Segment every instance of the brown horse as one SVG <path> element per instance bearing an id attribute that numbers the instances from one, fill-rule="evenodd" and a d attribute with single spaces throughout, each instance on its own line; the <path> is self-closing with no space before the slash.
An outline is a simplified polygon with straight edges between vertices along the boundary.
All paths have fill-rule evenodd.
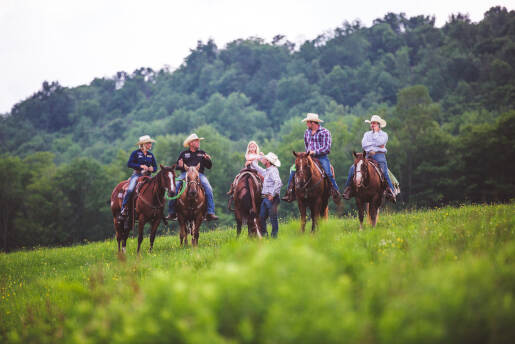
<path id="1" fill-rule="evenodd" d="M 260 178 L 256 171 L 252 169 L 243 169 L 237 176 L 234 181 L 235 185 L 233 188 L 234 202 L 234 210 L 237 227 L 237 236 L 240 236 L 242 224 L 246 221 L 248 229 L 248 236 L 261 236 L 259 229 L 258 219 L 262 185 Z M 232 210 L 228 204 L 229 210 Z"/>
<path id="2" fill-rule="evenodd" d="M 306 207 L 310 209 L 312 221 L 312 227 L 311 231 L 314 232 L 316 228 L 318 220 L 320 216 L 327 219 L 328 215 L 328 205 L 331 187 L 329 180 L 323 176 L 321 167 L 313 160 L 309 153 L 299 152 L 292 151 L 296 158 L 295 162 L 296 170 L 294 182 L 295 188 L 295 193 L 301 217 L 301 231 L 305 232 L 306 216 Z"/>
<path id="3" fill-rule="evenodd" d="M 386 185 L 382 180 L 378 168 L 375 167 L 373 162 L 366 158 L 366 152 L 360 153 L 352 152 L 355 158 L 354 163 L 354 170 L 355 170 L 351 187 L 355 195 L 357 205 L 359 214 L 360 226 L 360 230 L 362 230 L 365 207 L 367 207 L 367 211 L 370 222 L 374 228 L 376 224 L 380 207 L 383 200 L 383 196 Z"/>
<path id="4" fill-rule="evenodd" d="M 199 230 L 200 226 L 203 221 L 207 206 L 205 192 L 200 182 L 199 171 L 200 163 L 196 166 L 184 166 L 186 170 L 186 175 L 183 183 L 186 183 L 186 187 L 185 191 L 178 199 L 176 204 L 177 216 L 180 227 L 180 239 L 181 245 L 188 243 L 187 238 L 188 232 L 192 237 L 192 246 L 198 246 Z"/>
<path id="5" fill-rule="evenodd" d="M 175 166 L 169 167 L 160 165 L 160 171 L 153 177 L 140 177 L 133 194 L 132 200 L 130 200 L 129 216 L 123 221 L 119 217 L 124 193 L 128 185 L 128 180 L 120 182 L 114 189 L 111 196 L 111 207 L 118 246 L 118 250 L 120 253 L 120 243 L 122 246 L 122 252 L 126 253 L 126 242 L 130 231 L 133 227 L 136 219 L 138 220 L 138 232 L 139 230 L 137 252 L 139 253 L 143 235 L 144 225 L 151 220 L 150 247 L 150 251 L 152 251 L 157 228 L 163 216 L 162 215 L 164 203 L 164 194 L 167 189 L 169 197 L 175 192 Z"/>

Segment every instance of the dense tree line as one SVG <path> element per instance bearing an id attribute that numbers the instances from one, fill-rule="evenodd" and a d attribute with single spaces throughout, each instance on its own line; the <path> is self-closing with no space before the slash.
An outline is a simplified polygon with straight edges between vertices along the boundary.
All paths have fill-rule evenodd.
<path id="1" fill-rule="evenodd" d="M 107 200 L 116 183 L 129 175 L 125 160 L 140 135 L 149 134 L 158 139 L 154 149 L 159 163 L 172 164 L 182 149 L 182 141 L 192 130 L 207 138 L 202 145 L 214 158 L 214 169 L 207 174 L 214 188 L 217 212 L 222 215 L 221 223 L 231 223 L 231 215 L 225 210 L 226 192 L 233 177 L 242 166 L 244 150 L 249 139 L 259 141 L 263 150 L 276 152 L 282 161 L 281 174 L 285 183 L 292 157 L 291 150 L 303 150 L 303 125 L 300 120 L 306 112 L 318 112 L 333 135 L 332 159 L 340 186 L 344 183 L 353 150 L 360 150 L 361 135 L 368 128 L 362 121 L 373 113 L 382 115 L 388 122 L 389 144 L 389 164 L 401 182 L 403 206 L 430 206 L 453 202 L 482 202 L 507 201 L 515 196 L 515 143 L 513 138 L 515 118 L 515 12 L 493 6 L 478 24 L 461 14 L 451 16 L 442 28 L 435 27 L 435 18 L 426 16 L 408 17 L 390 12 L 367 28 L 359 22 L 345 23 L 329 34 L 322 35 L 297 47 L 280 34 L 269 43 L 259 38 L 238 39 L 221 49 L 213 41 L 199 42 L 177 70 L 141 68 L 131 73 L 120 72 L 111 78 L 96 78 L 88 85 L 72 88 L 63 87 L 57 82 L 44 82 L 40 91 L 14 106 L 11 112 L 0 117 L 1 175 L 1 245 L 4 250 L 26 246 L 62 244 L 101 239 L 112 235 Z M 282 216 L 295 215 L 294 206 L 282 204 Z"/>

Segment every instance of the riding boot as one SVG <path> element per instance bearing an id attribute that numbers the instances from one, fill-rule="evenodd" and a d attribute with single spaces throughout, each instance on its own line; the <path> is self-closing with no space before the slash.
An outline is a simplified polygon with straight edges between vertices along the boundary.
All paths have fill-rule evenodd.
<path id="1" fill-rule="evenodd" d="M 287 202 L 293 202 L 295 199 L 295 193 L 294 186 L 292 183 L 288 188 L 286 193 L 285 196 L 284 196 L 280 199 Z"/>
<path id="2" fill-rule="evenodd" d="M 352 188 L 350 186 L 346 186 L 348 187 L 345 187 L 344 191 L 342 195 L 342 196 L 344 199 L 348 200 L 353 196 L 352 192 Z"/>
<path id="3" fill-rule="evenodd" d="M 127 207 L 123 207 L 118 218 L 120 221 L 124 221 L 128 216 L 128 212 Z"/>
<path id="4" fill-rule="evenodd" d="M 164 218 L 167 220 L 170 221 L 176 221 L 177 219 L 177 214 L 170 214 Z"/>
<path id="5" fill-rule="evenodd" d="M 217 220 L 219 219 L 218 216 L 217 216 L 214 214 L 207 214 L 206 216 L 206 220 L 209 221 Z"/>
<path id="6" fill-rule="evenodd" d="M 340 202 L 340 198 L 341 196 L 338 190 L 336 190 L 333 186 L 331 189 L 331 193 L 333 200 L 333 201 L 335 204 L 339 204 Z"/>
<path id="7" fill-rule="evenodd" d="M 396 196 L 393 190 L 389 187 L 388 186 L 385 197 L 391 201 L 395 204 L 396 202 Z"/>

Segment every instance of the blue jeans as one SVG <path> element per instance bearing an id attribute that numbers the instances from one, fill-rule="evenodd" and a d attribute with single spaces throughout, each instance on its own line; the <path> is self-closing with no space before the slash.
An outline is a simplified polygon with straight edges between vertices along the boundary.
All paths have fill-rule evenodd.
<path id="1" fill-rule="evenodd" d="M 262 232 L 263 235 L 268 235 L 266 221 L 269 216 L 272 228 L 271 237 L 276 238 L 278 234 L 278 206 L 280 202 L 279 195 L 276 195 L 271 202 L 268 198 L 264 198 L 262 202 L 260 207 L 260 211 L 259 215 L 260 221 L 263 227 Z"/>
<path id="2" fill-rule="evenodd" d="M 141 174 L 135 172 L 135 173 L 132 174 L 130 178 L 128 188 L 122 203 L 122 209 L 125 208 L 125 207 L 133 192 L 137 184 L 138 178 L 142 176 Z"/>
<path id="3" fill-rule="evenodd" d="M 372 156 L 368 156 L 378 162 L 382 172 L 385 177 L 389 187 L 390 187 L 393 192 L 394 188 L 389 176 L 387 164 L 386 155 L 383 153 L 376 153 L 376 154 Z M 346 187 L 350 186 L 352 179 L 354 175 L 354 163 L 350 168 L 347 180 L 345 186 Z"/>
<path id="4" fill-rule="evenodd" d="M 213 193 L 212 188 L 207 178 L 203 173 L 199 173 L 200 181 L 204 189 L 206 195 L 207 209 L 207 214 L 215 214 L 215 209 Z M 169 214 L 176 214 L 175 207 L 175 200 L 170 200 L 168 210 Z M 182 181 L 176 180 L 176 189 L 178 193 L 182 185 Z M 186 172 L 182 172 L 179 178 L 184 179 L 186 176 Z"/>
<path id="5" fill-rule="evenodd" d="M 335 190 L 339 191 L 339 189 L 331 170 L 330 165 L 331 165 L 327 155 L 318 155 L 320 156 L 315 156 L 320 162 L 322 167 L 332 184 L 335 189 Z M 290 174 L 287 185 L 287 189 L 289 187 L 294 175 L 295 175 L 295 171 L 291 171 Z"/>

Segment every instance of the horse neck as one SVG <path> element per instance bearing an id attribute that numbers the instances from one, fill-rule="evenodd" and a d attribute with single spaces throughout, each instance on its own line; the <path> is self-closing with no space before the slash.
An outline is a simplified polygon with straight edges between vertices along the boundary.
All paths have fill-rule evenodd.
<path id="1" fill-rule="evenodd" d="M 312 179 L 314 177 L 320 178 L 322 177 L 321 173 L 319 169 L 316 165 L 316 162 L 310 157 L 312 156 L 308 156 L 308 159 L 310 167 L 309 169 L 311 174 Z"/>

